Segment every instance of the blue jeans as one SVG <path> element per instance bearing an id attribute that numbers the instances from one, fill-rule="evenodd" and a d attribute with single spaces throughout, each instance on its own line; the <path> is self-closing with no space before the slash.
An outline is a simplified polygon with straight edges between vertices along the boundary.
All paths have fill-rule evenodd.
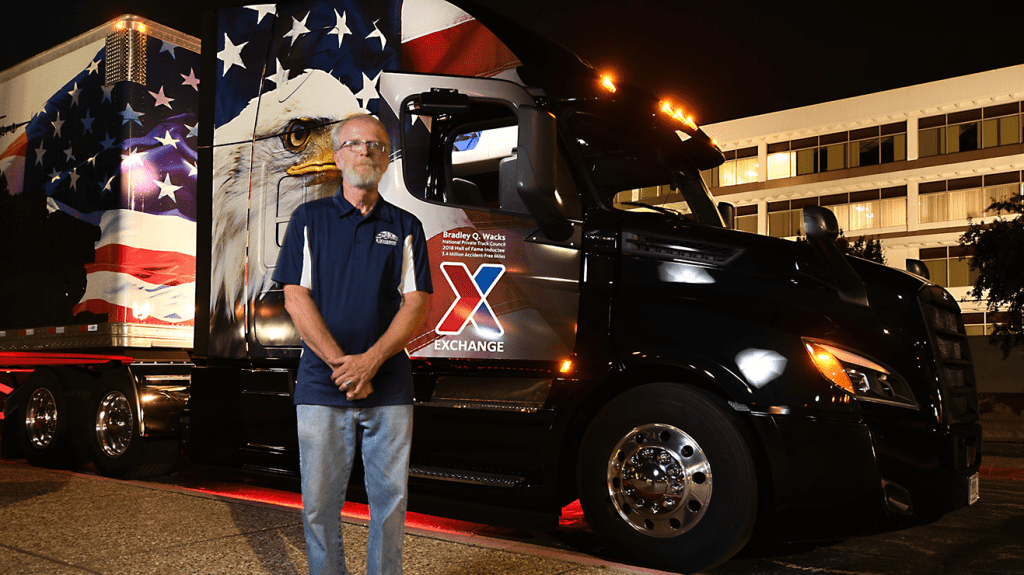
<path id="1" fill-rule="evenodd" d="M 298 405 L 297 410 L 304 529 L 310 575 L 347 575 L 340 516 L 358 443 L 361 449 L 365 475 L 364 480 L 371 514 L 367 553 L 367 575 L 400 575 L 402 571 L 402 555 L 413 409 L 411 405 L 386 406 L 369 408 Z"/>

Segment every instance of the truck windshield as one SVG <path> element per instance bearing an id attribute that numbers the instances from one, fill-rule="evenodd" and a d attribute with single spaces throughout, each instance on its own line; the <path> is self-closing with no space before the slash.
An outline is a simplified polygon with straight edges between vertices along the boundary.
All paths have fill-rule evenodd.
<path id="1" fill-rule="evenodd" d="M 631 129 L 627 126 L 593 114 L 576 112 L 569 119 L 568 126 L 572 139 L 577 145 L 588 175 L 602 200 L 617 209 L 635 211 L 655 211 L 674 214 L 685 219 L 719 227 L 724 226 L 713 198 L 698 173 L 674 148 L 682 142 L 677 134 Z"/>

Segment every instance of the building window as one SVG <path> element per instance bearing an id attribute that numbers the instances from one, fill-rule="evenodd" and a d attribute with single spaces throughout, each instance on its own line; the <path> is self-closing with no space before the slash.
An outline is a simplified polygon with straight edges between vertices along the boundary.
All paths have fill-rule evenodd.
<path id="1" fill-rule="evenodd" d="M 795 200 L 786 200 L 768 203 L 768 235 L 774 237 L 790 237 L 803 235 L 803 207 L 809 205 L 818 205 L 818 197 Z"/>
<path id="2" fill-rule="evenodd" d="M 746 148 L 746 149 L 724 152 L 726 159 L 723 164 L 711 170 L 702 172 L 702 176 L 709 188 L 724 187 L 754 182 L 758 181 L 758 160 L 756 147 Z"/>
<path id="3" fill-rule="evenodd" d="M 977 312 L 975 313 L 964 313 L 962 317 L 965 325 L 967 335 L 991 335 L 994 329 L 995 325 L 1007 322 L 1007 314 L 1004 312 Z"/>
<path id="4" fill-rule="evenodd" d="M 772 180 L 796 176 L 796 169 L 795 152 L 788 151 L 767 154 L 767 176 L 768 180 Z"/>
<path id="5" fill-rule="evenodd" d="M 906 122 L 891 124 L 771 144 L 767 148 L 767 180 L 772 180 L 804 175 L 906 160 Z"/>
<path id="6" fill-rule="evenodd" d="M 906 186 L 827 196 L 820 197 L 820 204 L 834 212 L 840 228 L 845 231 L 857 231 L 906 225 Z"/>
<path id="7" fill-rule="evenodd" d="M 987 209 L 994 201 L 1003 201 L 1021 193 L 1020 172 L 968 178 L 922 184 L 919 188 L 919 223 L 928 223 L 964 220 L 997 215 L 997 213 Z"/>
<path id="8" fill-rule="evenodd" d="M 830 209 L 836 216 L 840 229 L 846 232 L 901 226 L 906 226 L 906 186 L 869 190 L 861 192 L 836 194 L 799 200 L 772 202 L 768 202 L 768 235 L 775 237 L 791 237 L 803 234 L 802 223 L 802 208 L 807 205 L 818 205 Z"/>
<path id="9" fill-rule="evenodd" d="M 753 233 L 758 233 L 758 210 L 756 205 L 738 206 L 735 221 L 737 230 Z"/>
<path id="10" fill-rule="evenodd" d="M 869 166 L 906 160 L 906 142 L 905 123 L 901 123 L 850 131 L 849 158 L 849 167 Z"/>
<path id="11" fill-rule="evenodd" d="M 973 286 L 979 272 L 970 270 L 971 252 L 966 248 L 958 246 L 951 247 L 931 248 L 921 249 L 919 258 L 928 268 L 931 281 L 944 287 L 968 287 Z"/>
<path id="12" fill-rule="evenodd" d="M 919 119 L 919 157 L 925 157 L 1016 144 L 1022 142 L 1022 131 L 1021 102 L 923 118 Z"/>

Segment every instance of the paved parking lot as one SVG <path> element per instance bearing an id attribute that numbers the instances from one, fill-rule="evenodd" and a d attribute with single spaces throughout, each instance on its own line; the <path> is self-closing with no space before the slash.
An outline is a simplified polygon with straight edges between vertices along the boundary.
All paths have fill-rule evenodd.
<path id="1" fill-rule="evenodd" d="M 297 494 L 228 484 L 204 487 L 205 479 L 180 473 L 152 482 L 118 482 L 89 474 L 36 469 L 20 461 L 0 461 L 0 574 L 177 574 L 196 573 L 301 574 L 306 572 L 302 531 Z M 917 575 L 954 573 L 976 575 L 1024 573 L 1024 464 L 1008 459 L 982 476 L 982 500 L 972 508 L 961 509 L 932 524 L 891 532 L 868 534 L 828 546 L 752 549 L 710 571 L 706 575 L 814 573 L 828 575 L 870 574 Z M 404 562 L 406 574 L 457 575 L 527 574 L 536 575 L 582 575 L 662 572 L 615 563 L 578 518 L 568 517 L 557 533 L 533 534 L 412 515 L 407 530 Z M 365 519 L 357 507 L 349 515 L 344 529 L 353 574 L 362 574 Z"/>

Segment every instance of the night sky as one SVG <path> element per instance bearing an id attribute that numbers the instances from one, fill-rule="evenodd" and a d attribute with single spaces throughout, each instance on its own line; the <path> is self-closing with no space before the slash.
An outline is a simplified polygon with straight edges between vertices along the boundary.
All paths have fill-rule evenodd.
<path id="1" fill-rule="evenodd" d="M 805 2 L 696 2 L 652 0 L 638 3 L 604 0 L 478 0 L 488 6 L 570 48 L 598 69 L 612 71 L 620 81 L 636 84 L 659 96 L 688 102 L 698 121 L 704 124 L 817 103 L 1024 63 L 1024 26 L 1009 2 L 977 1 L 952 5 L 958 10 L 971 9 L 971 13 L 952 12 L 935 3 L 867 0 L 843 3 Z M 0 44 L 0 70 L 125 13 L 132 13 L 196 36 L 201 36 L 201 11 L 210 7 L 259 3 L 225 0 L 135 1 L 109 0 L 36 2 L 18 0 L 5 7 Z"/>

